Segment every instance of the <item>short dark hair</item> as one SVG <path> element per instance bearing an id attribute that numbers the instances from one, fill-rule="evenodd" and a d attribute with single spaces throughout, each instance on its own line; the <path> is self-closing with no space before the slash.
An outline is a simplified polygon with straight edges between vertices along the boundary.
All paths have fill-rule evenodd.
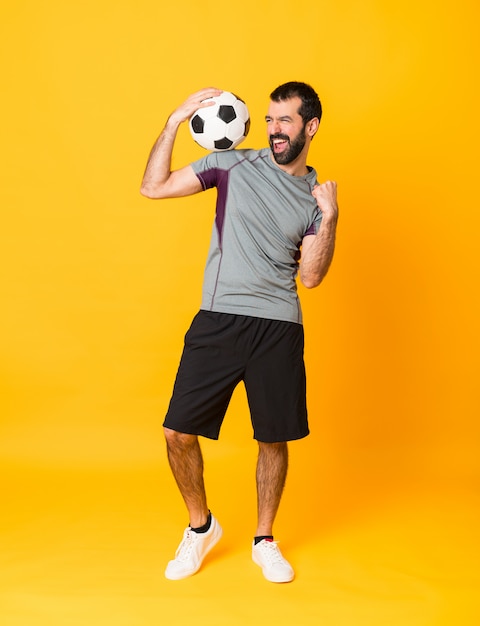
<path id="1" fill-rule="evenodd" d="M 318 95 L 310 85 L 302 82 L 290 81 L 279 86 L 269 95 L 272 101 L 278 102 L 290 99 L 294 97 L 299 97 L 302 103 L 298 111 L 302 118 L 304 125 L 313 118 L 317 118 L 321 121 L 322 111 L 322 106 Z"/>

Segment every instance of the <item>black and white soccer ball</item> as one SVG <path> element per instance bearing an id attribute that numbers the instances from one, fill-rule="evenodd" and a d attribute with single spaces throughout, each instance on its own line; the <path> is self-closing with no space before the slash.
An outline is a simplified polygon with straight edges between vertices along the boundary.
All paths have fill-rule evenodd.
<path id="1" fill-rule="evenodd" d="M 239 145 L 247 136 L 250 126 L 249 112 L 245 102 L 232 93 L 225 91 L 218 96 L 211 98 L 216 104 L 198 109 L 192 116 L 189 123 L 190 131 L 194 140 L 205 149 L 213 151 L 223 151 L 232 149 Z"/>

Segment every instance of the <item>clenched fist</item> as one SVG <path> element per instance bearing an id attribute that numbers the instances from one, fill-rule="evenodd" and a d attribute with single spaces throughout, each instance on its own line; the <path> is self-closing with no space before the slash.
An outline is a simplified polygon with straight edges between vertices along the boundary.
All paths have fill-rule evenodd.
<path id="1" fill-rule="evenodd" d="M 317 184 L 312 191 L 312 195 L 316 200 L 319 208 L 324 218 L 330 218 L 337 219 L 338 215 L 337 194 L 337 185 L 335 181 L 327 181 L 321 184 Z"/>

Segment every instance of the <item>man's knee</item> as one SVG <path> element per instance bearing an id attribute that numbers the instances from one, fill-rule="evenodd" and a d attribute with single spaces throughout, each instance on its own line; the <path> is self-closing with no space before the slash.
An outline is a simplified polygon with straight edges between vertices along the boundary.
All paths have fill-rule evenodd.
<path id="1" fill-rule="evenodd" d="M 166 427 L 164 427 L 164 434 L 167 444 L 168 448 L 178 448 L 176 447 L 185 448 L 196 443 L 197 439 L 198 439 L 197 435 L 193 435 L 179 432 Z"/>
<path id="2" fill-rule="evenodd" d="M 258 441 L 259 451 L 261 452 L 277 454 L 284 454 L 288 452 L 288 442 L 279 442 L 271 443 Z"/>

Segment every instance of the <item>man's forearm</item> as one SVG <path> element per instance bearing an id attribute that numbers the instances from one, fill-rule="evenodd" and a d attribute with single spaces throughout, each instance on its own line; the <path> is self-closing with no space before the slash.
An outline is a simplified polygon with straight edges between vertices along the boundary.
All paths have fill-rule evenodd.
<path id="1" fill-rule="evenodd" d="M 333 258 L 335 248 L 335 244 L 337 220 L 337 216 L 327 217 L 323 217 L 319 231 L 315 237 L 302 258 L 300 269 L 300 278 L 303 284 L 308 288 L 313 288 L 320 284 L 327 273 Z"/>
<path id="2" fill-rule="evenodd" d="M 171 165 L 173 148 L 180 123 L 169 118 L 165 127 L 155 143 L 151 151 L 143 178 L 141 188 L 141 193 L 148 197 L 158 197 L 162 186 L 166 183 L 171 173 Z"/>

